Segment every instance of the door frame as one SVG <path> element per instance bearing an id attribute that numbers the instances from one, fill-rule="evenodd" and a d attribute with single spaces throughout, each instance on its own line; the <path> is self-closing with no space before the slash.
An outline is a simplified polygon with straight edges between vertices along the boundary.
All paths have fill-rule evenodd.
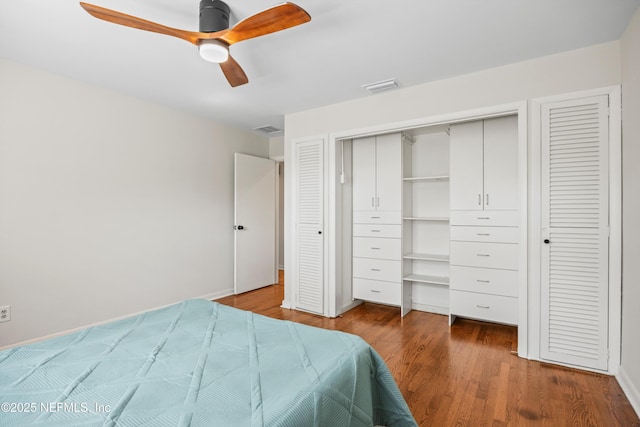
<path id="1" fill-rule="evenodd" d="M 532 119 L 530 153 L 531 157 L 530 170 L 530 195 L 531 205 L 541 207 L 542 199 L 542 132 L 541 125 L 542 121 L 541 110 L 543 104 L 602 95 L 607 95 L 609 99 L 609 267 L 609 283 L 609 357 L 607 373 L 614 375 L 618 373 L 621 357 L 622 272 L 622 157 L 621 92 L 620 85 L 531 99 Z M 541 209 L 532 209 L 530 219 L 530 249 L 532 256 L 529 261 L 530 269 L 530 289 L 529 294 L 531 314 L 530 319 L 529 358 L 542 361 L 540 356 L 541 320 L 541 299 L 542 233 L 541 228 L 542 220 Z M 602 373 L 601 370 L 590 369 L 581 367 L 581 369 Z"/>
<path id="2" fill-rule="evenodd" d="M 337 299 L 339 283 L 341 285 L 343 255 L 338 230 L 342 230 L 342 211 L 340 185 L 341 160 L 340 141 L 387 133 L 400 132 L 417 128 L 433 126 L 512 115 L 518 115 L 519 208 L 520 212 L 520 233 L 521 250 L 519 255 L 518 342 L 518 355 L 526 358 L 529 354 L 528 270 L 527 263 L 529 250 L 528 243 L 528 138 L 528 109 L 527 100 L 511 103 L 431 116 L 417 119 L 388 123 L 344 131 L 330 133 L 328 139 L 328 152 L 325 170 L 328 181 L 326 189 L 328 196 L 328 214 L 325 218 L 325 226 L 328 231 L 325 235 L 328 253 L 335 256 L 327 256 L 325 263 L 328 270 L 326 282 L 328 293 L 326 312 L 329 317 L 335 317 L 341 314 L 342 306 L 350 307 L 347 302 L 341 301 L 339 308 Z"/>

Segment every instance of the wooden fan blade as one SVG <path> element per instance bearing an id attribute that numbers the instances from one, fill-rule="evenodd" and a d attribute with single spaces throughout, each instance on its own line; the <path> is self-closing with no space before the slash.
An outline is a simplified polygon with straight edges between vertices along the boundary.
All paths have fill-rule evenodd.
<path id="1" fill-rule="evenodd" d="M 226 78 L 231 86 L 236 87 L 248 83 L 248 79 L 245 73 L 239 64 L 235 60 L 230 54 L 226 62 L 220 63 L 220 66 Z"/>
<path id="2" fill-rule="evenodd" d="M 302 24 L 310 21 L 311 17 L 305 10 L 292 3 L 284 3 L 279 5 L 258 13 L 241 21 L 232 28 L 223 32 L 219 39 L 224 41 L 230 45 L 245 40 L 265 35 L 276 32 Z"/>
<path id="3" fill-rule="evenodd" d="M 196 32 L 182 30 L 169 27 L 139 18 L 115 11 L 86 3 L 80 2 L 81 7 L 94 17 L 117 24 L 129 27 L 176 37 L 187 41 L 193 44 L 197 45 L 201 39 L 203 34 Z"/>

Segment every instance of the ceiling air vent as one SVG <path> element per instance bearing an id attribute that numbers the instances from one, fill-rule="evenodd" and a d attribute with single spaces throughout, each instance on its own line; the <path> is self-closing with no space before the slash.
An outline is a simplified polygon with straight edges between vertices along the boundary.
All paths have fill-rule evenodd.
<path id="1" fill-rule="evenodd" d="M 398 81 L 394 78 L 390 79 L 367 84 L 361 86 L 372 94 L 392 89 L 398 88 L 399 86 Z"/>
<path id="2" fill-rule="evenodd" d="M 254 130 L 268 134 L 271 136 L 273 136 L 282 132 L 282 129 L 280 129 L 270 125 L 265 125 L 267 126 L 263 126 L 255 128 L 254 129 Z"/>

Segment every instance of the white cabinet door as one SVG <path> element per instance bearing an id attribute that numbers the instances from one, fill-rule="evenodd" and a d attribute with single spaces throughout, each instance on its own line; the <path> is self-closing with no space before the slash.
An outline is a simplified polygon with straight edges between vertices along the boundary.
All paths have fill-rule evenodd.
<path id="1" fill-rule="evenodd" d="M 452 125 L 450 129 L 450 207 L 451 211 L 462 210 L 483 210 L 483 121 L 478 121 L 470 122 Z"/>
<path id="2" fill-rule="evenodd" d="M 352 202 L 354 211 L 371 211 L 375 210 L 376 184 L 376 150 L 375 137 L 369 137 L 367 138 L 355 139 L 352 144 L 353 156 L 352 178 L 353 190 Z"/>
<path id="3" fill-rule="evenodd" d="M 603 370 L 608 369 L 608 294 L 609 290 L 608 275 L 609 244 L 608 239 L 609 216 L 608 207 L 608 96 L 600 96 L 542 105 L 542 228 L 543 233 L 542 258 L 541 355 L 543 359 Z"/>
<path id="4" fill-rule="evenodd" d="M 484 210 L 518 210 L 518 130 L 517 115 L 484 120 Z"/>
<path id="5" fill-rule="evenodd" d="M 323 138 L 295 143 L 295 167 L 294 182 L 296 221 L 295 227 L 296 233 L 295 271 L 294 288 L 296 308 L 307 310 L 319 314 L 324 314 L 323 298 L 324 294 L 324 242 L 323 237 L 324 199 L 324 180 L 323 176 L 324 144 Z"/>
<path id="6" fill-rule="evenodd" d="M 400 211 L 401 207 L 402 183 L 402 139 L 400 134 L 390 134 L 376 137 L 376 209 L 380 211 Z"/>

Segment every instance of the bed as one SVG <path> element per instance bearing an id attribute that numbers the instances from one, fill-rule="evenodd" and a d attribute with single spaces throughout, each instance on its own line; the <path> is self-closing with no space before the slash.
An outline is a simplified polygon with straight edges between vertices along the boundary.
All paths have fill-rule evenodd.
<path id="1" fill-rule="evenodd" d="M 60 337 L 0 352 L 0 426 L 38 425 L 57 426 L 251 426 L 331 427 L 344 426 L 417 426 L 392 376 L 380 356 L 358 336 L 274 319 L 204 300 L 187 300 L 182 303 Z"/>

